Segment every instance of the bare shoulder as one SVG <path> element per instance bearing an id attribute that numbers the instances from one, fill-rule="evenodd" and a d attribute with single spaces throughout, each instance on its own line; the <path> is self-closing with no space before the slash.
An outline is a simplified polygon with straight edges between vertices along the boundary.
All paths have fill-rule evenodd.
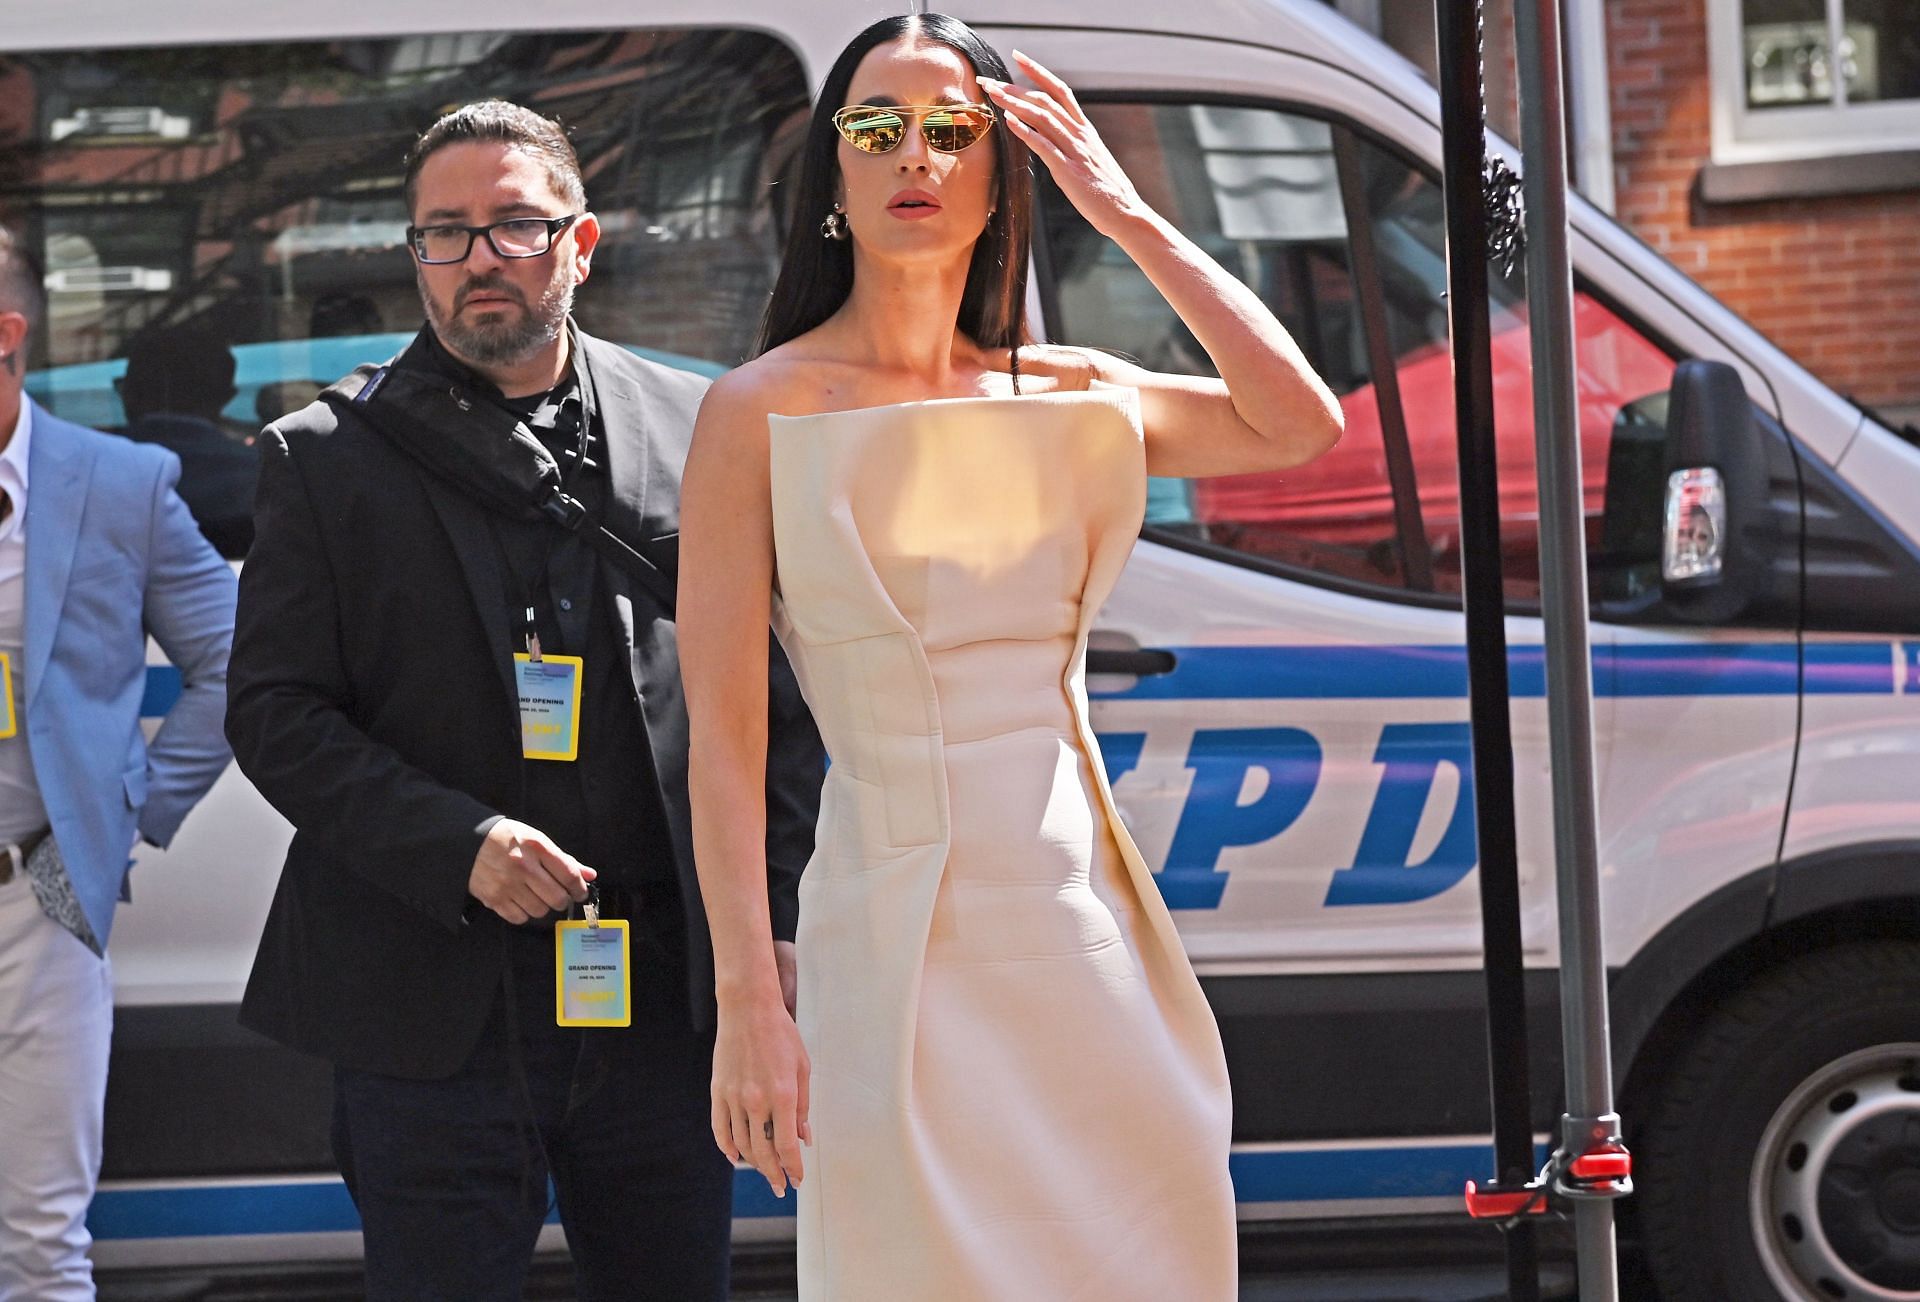
<path id="1" fill-rule="evenodd" d="M 762 359 L 755 359 L 717 378 L 708 389 L 701 404 L 698 426 L 702 432 L 764 427 L 765 417 L 777 405 L 779 378 L 777 370 L 763 366 Z"/>
<path id="2" fill-rule="evenodd" d="M 707 400 L 715 421 L 733 425 L 750 424 L 764 437 L 769 415 L 805 416 L 860 404 L 852 398 L 860 392 L 867 369 L 810 347 L 805 337 L 768 351 L 714 381 Z"/>
<path id="3" fill-rule="evenodd" d="M 739 457 L 764 462 L 768 440 L 768 415 L 783 408 L 785 389 L 791 380 L 782 367 L 765 365 L 766 358 L 757 358 L 716 379 L 705 395 L 694 428 L 694 449 L 705 448 L 709 456 L 717 455 L 731 462 Z"/>

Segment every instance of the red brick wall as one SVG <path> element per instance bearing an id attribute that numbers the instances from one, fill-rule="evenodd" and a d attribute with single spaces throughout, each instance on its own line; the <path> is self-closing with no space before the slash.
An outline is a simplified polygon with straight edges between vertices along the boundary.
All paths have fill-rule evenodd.
<path id="1" fill-rule="evenodd" d="M 1899 407 L 1920 405 L 1920 194 L 1826 197 L 1707 207 L 1695 199 L 1694 178 L 1711 153 L 1705 0 L 1606 0 L 1617 201 L 1616 216 L 1831 386 L 1871 403 Z"/>

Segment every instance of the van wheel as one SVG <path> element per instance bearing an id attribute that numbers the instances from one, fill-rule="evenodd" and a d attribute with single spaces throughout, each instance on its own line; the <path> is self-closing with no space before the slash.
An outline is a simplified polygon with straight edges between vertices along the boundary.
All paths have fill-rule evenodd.
<path id="1" fill-rule="evenodd" d="M 1661 1083 L 1637 1142 L 1642 1190 L 1639 1218 L 1652 1272 L 1669 1302 L 1831 1302 L 1913 1302 L 1920 1297 L 1920 944 L 1872 941 L 1823 951 L 1768 973 L 1715 1008 Z"/>

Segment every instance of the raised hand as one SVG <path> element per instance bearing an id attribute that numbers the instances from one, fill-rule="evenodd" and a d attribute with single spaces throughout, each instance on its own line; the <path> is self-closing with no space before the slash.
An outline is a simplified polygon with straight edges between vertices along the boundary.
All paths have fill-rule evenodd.
<path id="1" fill-rule="evenodd" d="M 977 78 L 1009 129 L 1045 163 L 1059 188 L 1096 230 L 1111 237 L 1127 219 L 1146 213 L 1147 207 L 1065 82 L 1031 58 L 1015 50 L 1013 59 L 1037 87 L 1033 91 L 986 77 Z"/>

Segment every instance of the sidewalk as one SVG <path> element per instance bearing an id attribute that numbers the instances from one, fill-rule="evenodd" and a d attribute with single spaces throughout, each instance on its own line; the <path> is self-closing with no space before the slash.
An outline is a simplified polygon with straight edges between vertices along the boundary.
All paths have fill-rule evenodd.
<path id="1" fill-rule="evenodd" d="M 1463 1223 L 1458 1225 L 1445 1222 L 1374 1223 L 1364 1231 L 1293 1225 L 1243 1226 L 1241 1302 L 1499 1302 L 1507 1295 L 1498 1239 Z M 357 1272 L 337 1262 L 296 1274 L 264 1274 L 259 1271 L 106 1273 L 100 1279 L 99 1302 L 359 1302 Z M 790 1250 L 744 1246 L 735 1255 L 733 1302 L 796 1302 Z M 1550 1233 L 1544 1237 L 1543 1298 L 1553 1302 L 1574 1300 L 1574 1268 L 1564 1246 Z M 572 1302 L 571 1274 L 564 1260 L 546 1257 L 536 1264 L 526 1294 L 527 1302 Z M 1622 1298 L 1648 1298 L 1652 1293 L 1630 1248 L 1623 1253 Z"/>

